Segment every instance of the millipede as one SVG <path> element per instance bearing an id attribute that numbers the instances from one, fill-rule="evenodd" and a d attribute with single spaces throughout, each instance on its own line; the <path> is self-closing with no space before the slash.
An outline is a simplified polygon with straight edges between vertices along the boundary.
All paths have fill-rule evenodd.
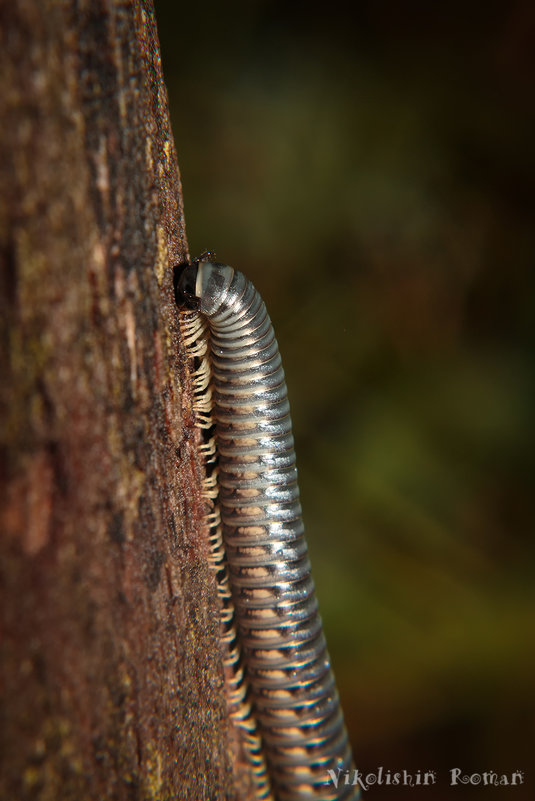
<path id="1" fill-rule="evenodd" d="M 205 521 L 210 534 L 211 556 L 221 600 L 221 627 L 230 714 L 239 727 L 254 777 L 257 798 L 284 801 L 357 801 L 360 797 L 358 788 L 341 780 L 353 774 L 353 760 L 322 627 L 304 533 L 291 421 L 285 378 L 277 342 L 264 302 L 250 281 L 241 272 L 213 260 L 205 253 L 200 259 L 177 269 L 177 297 L 181 311 L 181 326 L 186 352 L 193 361 L 194 418 L 204 434 L 200 448 L 205 467 L 203 494 L 208 506 Z"/>

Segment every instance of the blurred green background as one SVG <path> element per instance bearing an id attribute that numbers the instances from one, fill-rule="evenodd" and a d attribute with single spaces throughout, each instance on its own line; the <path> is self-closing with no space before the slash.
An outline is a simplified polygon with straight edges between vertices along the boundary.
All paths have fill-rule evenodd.
<path id="1" fill-rule="evenodd" d="M 531 2 L 355 2 L 349 14 L 347 4 L 261 1 L 185 4 L 157 0 L 156 9 L 183 187 L 191 255 L 208 248 L 251 278 L 266 300 L 281 345 L 292 406 L 305 519 L 324 622 L 358 766 L 364 770 L 436 769 L 437 783 L 431 790 L 378 787 L 365 796 L 448 800 L 454 791 L 476 798 L 532 799 L 535 758 L 534 422 L 535 212 L 535 5 Z M 527 773 L 521 789 L 449 788 L 449 769 Z"/>

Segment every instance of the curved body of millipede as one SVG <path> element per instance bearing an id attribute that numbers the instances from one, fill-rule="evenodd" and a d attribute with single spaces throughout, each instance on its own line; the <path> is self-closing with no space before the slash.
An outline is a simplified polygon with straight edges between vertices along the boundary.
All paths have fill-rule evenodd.
<path id="1" fill-rule="evenodd" d="M 216 262 L 198 261 L 184 268 L 177 287 L 183 303 L 197 310 L 208 325 L 212 389 L 210 402 L 215 428 L 215 446 L 218 462 L 217 482 L 210 480 L 218 499 L 222 527 L 217 516 L 214 539 L 218 570 L 226 566 L 219 590 L 224 599 L 231 594 L 237 634 L 269 776 L 259 766 L 258 797 L 269 797 L 269 779 L 277 801 L 357 801 L 359 789 L 346 782 L 352 777 L 352 757 L 321 624 L 304 534 L 288 398 L 279 350 L 266 308 L 255 288 L 241 273 Z M 257 761 L 261 758 L 255 748 L 251 749 Z M 339 776 L 337 788 L 331 779 Z M 247 730 L 253 734 L 254 721 Z"/>

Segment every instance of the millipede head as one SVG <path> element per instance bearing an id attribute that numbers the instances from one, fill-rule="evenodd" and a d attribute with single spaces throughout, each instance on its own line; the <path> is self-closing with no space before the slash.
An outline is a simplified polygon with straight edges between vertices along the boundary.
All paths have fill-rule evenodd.
<path id="1" fill-rule="evenodd" d="M 196 294 L 196 286 L 198 270 L 198 262 L 195 261 L 191 264 L 179 264 L 174 267 L 174 282 L 176 301 L 179 308 L 184 308 L 194 310 L 198 310 L 200 305 L 200 301 Z"/>

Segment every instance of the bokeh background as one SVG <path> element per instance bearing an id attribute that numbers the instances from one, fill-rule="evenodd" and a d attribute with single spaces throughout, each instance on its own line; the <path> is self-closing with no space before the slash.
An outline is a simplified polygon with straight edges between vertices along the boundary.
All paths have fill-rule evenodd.
<path id="1" fill-rule="evenodd" d="M 276 327 L 291 398 L 305 519 L 322 612 L 358 767 L 362 770 L 436 770 L 438 783 L 431 789 L 375 788 L 366 797 L 449 799 L 456 793 L 475 799 L 533 799 L 535 765 L 534 404 L 535 226 L 535 5 L 529 0 L 438 3 L 390 0 L 349 4 L 258 0 L 191 3 L 155 0 L 184 194 L 187 228 L 192 256 L 207 248 L 248 275 L 263 294 Z M 469 773 L 525 771 L 525 786 L 518 788 L 449 787 L 449 769 L 457 767 Z"/>

